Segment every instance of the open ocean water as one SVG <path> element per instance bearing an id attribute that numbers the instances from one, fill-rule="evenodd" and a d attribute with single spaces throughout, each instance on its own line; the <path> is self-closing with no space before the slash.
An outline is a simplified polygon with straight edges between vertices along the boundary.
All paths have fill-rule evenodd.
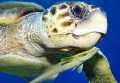
<path id="1" fill-rule="evenodd" d="M 103 8 L 106 12 L 108 19 L 108 32 L 106 36 L 105 36 L 101 42 L 96 45 L 105 55 L 107 58 L 111 66 L 111 69 L 115 77 L 118 82 L 119 83 L 120 83 L 120 0 L 82 0 L 80 1 L 86 2 L 92 4 L 96 5 L 95 6 Z M 81 73 L 77 73 L 77 70 L 71 71 L 73 70 L 68 70 L 68 71 L 61 73 L 58 77 L 53 83 L 88 83 L 85 76 L 83 72 Z M 27 83 L 27 82 L 16 76 L 2 73 L 0 73 L 0 83 Z M 41 5 L 46 8 L 47 8 L 57 2 L 64 1 L 62 0 L 0 0 L 0 2 L 9 1 L 22 1 L 33 2 Z M 80 0 L 75 0 L 78 1 Z"/>

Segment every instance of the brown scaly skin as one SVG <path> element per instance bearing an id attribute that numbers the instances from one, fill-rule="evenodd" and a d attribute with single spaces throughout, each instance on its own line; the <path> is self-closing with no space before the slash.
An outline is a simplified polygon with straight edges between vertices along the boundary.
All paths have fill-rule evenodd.
<path id="1" fill-rule="evenodd" d="M 0 3 L 0 31 L 1 29 L 0 38 L 0 72 L 3 72 L 9 74 L 15 75 L 24 79 L 28 81 L 29 80 L 25 77 L 35 77 L 42 73 L 44 70 L 51 66 L 52 65 L 47 62 L 46 58 L 43 57 L 39 58 L 32 56 L 26 51 L 26 47 L 27 47 L 32 51 L 34 51 L 34 47 L 30 47 L 32 46 L 28 44 L 28 41 L 27 44 L 23 38 L 22 40 L 22 36 L 21 31 L 22 33 L 21 27 L 25 25 L 26 24 L 30 25 L 29 24 L 27 18 L 35 14 L 30 14 L 36 12 L 40 12 L 44 11 L 44 8 L 34 3 L 26 2 L 2 2 L 4 3 Z M 40 51 L 34 52 L 39 55 Z M 25 26 L 25 28 L 29 27 L 30 26 Z M 25 21 L 25 22 L 22 21 L 26 20 Z M 26 32 L 25 32 L 26 34 L 28 33 Z M 24 34 L 23 36 L 25 36 Z M 33 55 L 35 55 L 34 53 Z M 26 45 L 28 46 L 25 46 Z"/>

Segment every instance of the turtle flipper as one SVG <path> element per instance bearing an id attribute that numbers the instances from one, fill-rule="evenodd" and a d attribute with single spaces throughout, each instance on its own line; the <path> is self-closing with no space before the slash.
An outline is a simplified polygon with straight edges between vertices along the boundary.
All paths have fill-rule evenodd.
<path id="1" fill-rule="evenodd" d="M 27 77 L 23 77 L 19 76 L 18 77 L 23 79 L 24 80 L 29 82 L 31 80 Z"/>
<path id="2" fill-rule="evenodd" d="M 109 63 L 103 54 L 99 51 L 97 54 L 90 59 L 84 63 L 83 69 L 85 74 L 86 74 L 87 78 L 90 83 L 117 83 L 117 82 L 114 77 L 111 71 Z"/>

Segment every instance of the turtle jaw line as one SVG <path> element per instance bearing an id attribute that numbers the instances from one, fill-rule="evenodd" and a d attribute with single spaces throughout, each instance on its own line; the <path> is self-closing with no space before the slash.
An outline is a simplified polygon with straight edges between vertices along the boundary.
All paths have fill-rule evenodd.
<path id="1" fill-rule="evenodd" d="M 77 39 L 81 37 L 83 37 L 91 33 L 97 33 L 102 35 L 106 35 L 101 32 L 93 31 L 94 32 L 89 32 L 84 34 L 78 35 L 74 33 L 69 33 L 66 35 L 72 35 L 72 38 L 73 36 L 76 40 Z"/>
<path id="2" fill-rule="evenodd" d="M 76 39 L 80 38 L 78 37 L 83 37 L 89 35 L 91 33 L 97 33 L 102 35 L 106 35 L 104 33 L 96 31 L 91 31 L 93 32 L 90 32 L 79 35 L 76 34 L 71 32 L 71 33 L 62 34 L 50 35 L 53 36 L 71 36 L 75 38 Z"/>
<path id="3" fill-rule="evenodd" d="M 54 44 L 58 45 L 58 43 L 62 41 L 62 44 L 64 43 L 64 47 L 73 46 L 73 47 L 77 47 L 83 50 L 86 50 L 92 48 L 96 43 L 100 41 L 103 36 L 102 37 L 103 33 L 102 32 L 93 31 L 80 35 L 76 35 L 76 34 L 71 32 L 67 33 L 52 35 L 51 38 L 51 39 L 55 39 L 57 35 L 58 38 L 59 36 L 59 40 L 57 37 L 58 40 L 54 42 L 59 42 Z M 59 46 L 60 48 L 61 46 L 61 45 Z"/>

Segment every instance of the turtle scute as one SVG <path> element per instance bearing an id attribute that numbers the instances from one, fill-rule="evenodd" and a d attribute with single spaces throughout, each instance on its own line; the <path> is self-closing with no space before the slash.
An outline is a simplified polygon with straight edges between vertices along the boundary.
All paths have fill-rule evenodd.
<path id="1" fill-rule="evenodd" d="M 43 12 L 44 10 L 45 9 L 41 6 L 37 4 L 29 2 L 17 2 L 13 1 L 15 2 L 6 2 L 0 3 L 0 23 L 9 23 L 15 21 L 21 17 L 30 13 L 35 12 Z"/>

